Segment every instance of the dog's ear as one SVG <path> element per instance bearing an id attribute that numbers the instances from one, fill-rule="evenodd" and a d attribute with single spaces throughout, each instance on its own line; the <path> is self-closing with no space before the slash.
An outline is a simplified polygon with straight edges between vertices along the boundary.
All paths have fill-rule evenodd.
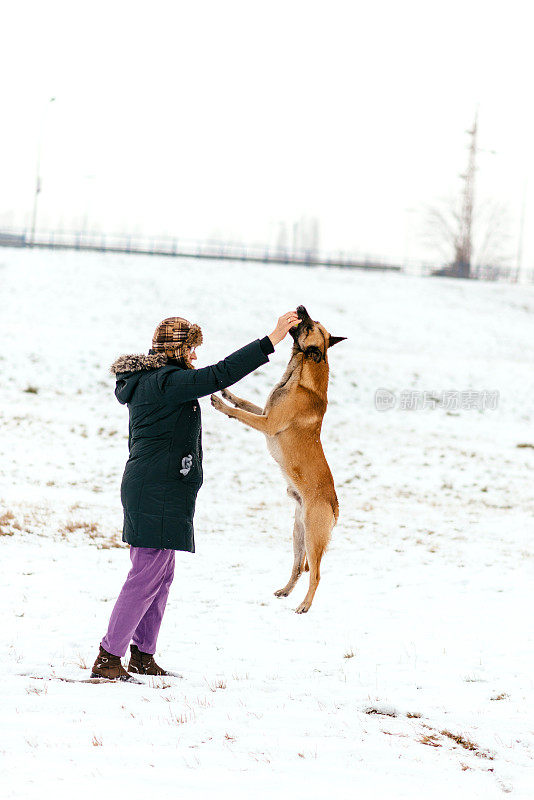
<path id="1" fill-rule="evenodd" d="M 347 339 L 347 337 L 340 337 L 329 335 L 329 340 L 328 347 L 331 347 L 340 342 Z"/>

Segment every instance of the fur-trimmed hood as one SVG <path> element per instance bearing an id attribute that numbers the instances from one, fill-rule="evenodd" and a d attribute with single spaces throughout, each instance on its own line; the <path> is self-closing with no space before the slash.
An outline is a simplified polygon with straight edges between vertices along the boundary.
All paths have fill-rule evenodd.
<path id="1" fill-rule="evenodd" d="M 146 354 L 132 354 L 119 356 L 109 369 L 111 373 L 117 375 L 122 373 L 135 372 L 146 370 L 155 370 L 167 364 L 168 358 L 165 353 Z"/>
<path id="2" fill-rule="evenodd" d="M 143 375 L 151 371 L 155 371 L 169 363 L 169 360 L 165 353 L 151 353 L 147 354 L 132 354 L 120 356 L 110 367 L 110 372 L 116 376 L 115 396 L 121 404 L 126 404 L 130 401 Z"/>

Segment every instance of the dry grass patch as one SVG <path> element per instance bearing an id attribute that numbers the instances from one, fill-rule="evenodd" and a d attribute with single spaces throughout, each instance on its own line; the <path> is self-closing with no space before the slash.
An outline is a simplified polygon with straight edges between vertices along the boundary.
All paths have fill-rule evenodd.
<path id="1" fill-rule="evenodd" d="M 475 674 L 471 674 L 473 675 L 468 675 L 464 677 L 464 681 L 470 683 L 481 683 L 488 682 L 483 678 Z"/>
<path id="2" fill-rule="evenodd" d="M 0 536 L 10 536 L 14 535 L 15 530 L 22 530 L 22 527 L 12 512 L 8 510 L 0 517 Z"/>
<path id="3" fill-rule="evenodd" d="M 427 724 L 423 723 L 423 727 L 427 729 L 430 733 L 422 734 L 417 741 L 420 743 L 428 746 L 439 747 L 443 746 L 443 738 L 440 742 L 440 737 L 444 737 L 451 740 L 464 749 L 472 753 L 478 757 L 493 760 L 493 756 L 488 752 L 483 750 L 474 742 L 465 736 L 459 734 L 455 734 L 447 730 L 438 731 Z"/>
<path id="4" fill-rule="evenodd" d="M 11 530 L 12 522 L 14 516 L 12 512 L 8 511 L 3 514 L 0 518 L 0 535 L 5 536 L 12 536 L 14 532 Z"/>
<path id="5" fill-rule="evenodd" d="M 455 734 L 447 730 L 441 730 L 441 735 L 446 737 L 455 742 L 463 748 L 474 753 L 477 757 L 493 760 L 493 757 L 485 751 L 480 749 L 478 745 L 471 740 L 458 734 Z"/>
<path id="6" fill-rule="evenodd" d="M 71 662 L 80 668 L 84 670 L 88 669 L 88 667 L 85 658 L 79 653 L 78 653 L 76 658 Z"/>
<path id="7" fill-rule="evenodd" d="M 97 431 L 97 435 L 100 436 L 105 436 L 112 437 L 118 434 L 118 431 L 115 429 L 107 429 L 103 427 L 100 427 Z"/>
<path id="8" fill-rule="evenodd" d="M 440 734 L 449 738 L 466 749 L 471 751 L 475 751 L 479 748 L 475 743 L 470 740 L 465 738 L 460 735 L 454 734 L 446 730 L 442 730 Z"/>
<path id="9" fill-rule="evenodd" d="M 42 695 L 47 694 L 48 689 L 47 685 L 42 686 L 44 687 L 30 686 L 26 687 L 26 693 L 29 694 Z"/>
<path id="10" fill-rule="evenodd" d="M 196 700 L 196 704 L 201 707 L 207 708 L 212 706 L 212 703 L 208 700 L 207 696 L 203 698 L 197 698 Z"/>
<path id="11" fill-rule="evenodd" d="M 98 542 L 98 549 L 109 549 L 120 548 L 124 546 L 121 537 L 115 533 L 110 537 L 104 540 L 104 538 Z"/>
<path id="12" fill-rule="evenodd" d="M 172 709 L 169 709 L 170 713 L 170 723 L 168 724 L 174 725 L 178 725 L 185 724 L 190 721 L 194 720 L 194 714 L 192 713 L 188 714 L 184 712 L 177 715 Z"/>
<path id="13" fill-rule="evenodd" d="M 434 734 L 422 734 L 420 738 L 418 739 L 419 743 L 429 746 L 436 747 L 440 747 L 443 745 L 439 741 L 437 736 Z"/>
<path id="14" fill-rule="evenodd" d="M 80 539 L 95 545 L 100 549 L 118 548 L 123 546 L 121 532 L 102 530 L 98 522 L 82 520 L 73 515 L 65 520 L 57 519 L 56 515 L 47 506 L 29 506 L 26 502 L 14 511 L 6 510 L 0 514 L 0 536 L 12 536 L 17 530 L 28 534 L 48 537 L 54 539 L 70 540 L 74 543 L 79 543 Z M 70 514 L 81 508 L 80 504 L 75 504 L 69 507 Z M 55 483 L 49 481 L 49 485 Z"/>
<path id="15" fill-rule="evenodd" d="M 368 715 L 375 715 L 373 714 L 391 717 L 397 717 L 397 714 L 395 710 L 391 708 L 383 708 L 370 706 L 364 709 L 364 713 Z"/>
<path id="16" fill-rule="evenodd" d="M 152 688 L 165 690 L 172 687 L 172 683 L 170 683 L 163 678 L 165 677 L 159 676 L 150 677 L 149 684 Z"/>
<path id="17" fill-rule="evenodd" d="M 217 679 L 212 683 L 207 682 L 209 687 L 212 692 L 216 692 L 219 689 L 225 689 L 227 688 L 227 684 L 225 680 L 221 678 L 222 679 Z"/>
<path id="18" fill-rule="evenodd" d="M 81 521 L 69 520 L 64 524 L 60 530 L 60 534 L 64 535 L 81 531 L 85 533 L 92 539 L 96 538 L 97 534 L 99 533 L 98 524 Z"/>
<path id="19" fill-rule="evenodd" d="M 122 543 L 117 533 L 111 535 L 107 535 L 99 529 L 98 523 L 70 519 L 59 529 L 59 534 L 64 538 L 68 538 L 69 534 L 83 533 L 89 540 L 97 545 L 99 549 L 108 549 L 121 547 Z"/>

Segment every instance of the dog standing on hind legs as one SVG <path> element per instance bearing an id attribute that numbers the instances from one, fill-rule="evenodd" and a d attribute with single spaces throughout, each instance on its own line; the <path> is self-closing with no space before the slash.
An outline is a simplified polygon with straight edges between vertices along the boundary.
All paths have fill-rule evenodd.
<path id="1" fill-rule="evenodd" d="M 290 361 L 281 380 L 270 393 L 264 409 L 238 397 L 227 390 L 222 391 L 224 398 L 234 405 L 233 409 L 214 394 L 210 398 L 215 409 L 265 434 L 269 451 L 281 468 L 288 485 L 288 493 L 296 502 L 293 536 L 294 563 L 290 578 L 285 587 L 275 592 L 275 596 L 287 596 L 293 589 L 302 572 L 309 569 L 310 578 L 308 591 L 303 601 L 296 609 L 297 613 L 306 613 L 311 606 L 320 578 L 320 564 L 340 512 L 332 475 L 324 454 L 320 439 L 321 426 L 326 409 L 329 369 L 327 352 L 330 347 L 347 337 L 332 337 L 319 322 L 312 320 L 303 305 L 297 308 L 300 323 L 290 331 L 294 341 Z"/>

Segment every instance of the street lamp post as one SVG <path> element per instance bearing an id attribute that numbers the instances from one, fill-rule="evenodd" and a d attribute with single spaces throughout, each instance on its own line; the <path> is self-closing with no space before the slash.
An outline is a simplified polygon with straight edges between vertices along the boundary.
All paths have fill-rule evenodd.
<path id="1" fill-rule="evenodd" d="M 37 219 L 38 201 L 41 190 L 42 184 L 40 173 L 42 147 L 47 113 L 51 103 L 55 102 L 55 97 L 51 97 L 45 107 L 41 121 L 38 144 L 37 159 L 36 174 L 32 219 L 29 244 L 34 245 L 35 243 L 35 235 Z"/>

